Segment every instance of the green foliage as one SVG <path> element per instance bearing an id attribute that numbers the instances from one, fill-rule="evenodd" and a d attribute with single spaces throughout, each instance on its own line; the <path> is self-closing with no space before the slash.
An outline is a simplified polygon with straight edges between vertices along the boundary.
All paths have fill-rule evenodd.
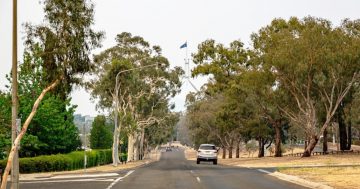
<path id="1" fill-rule="evenodd" d="M 62 77 L 62 81 L 54 92 L 64 99 L 70 94 L 72 88 L 72 84 L 79 84 L 82 80 L 82 75 L 91 70 L 93 66 L 89 58 L 92 50 L 100 46 L 100 42 L 104 33 L 94 31 L 91 27 L 94 22 L 94 6 L 91 1 L 82 0 L 78 1 L 43 0 L 44 7 L 45 19 L 42 25 L 37 25 L 25 24 L 27 37 L 25 43 L 27 48 L 26 52 L 37 52 L 36 55 L 43 60 L 42 69 L 43 71 L 42 76 L 46 86 L 58 79 Z M 41 48 L 40 52 L 36 49 Z"/>
<path id="2" fill-rule="evenodd" d="M 10 149 L 11 143 L 11 100 L 9 95 L 4 93 L 0 91 L 0 159 L 2 159 L 6 157 L 7 153 Z"/>
<path id="3" fill-rule="evenodd" d="M 29 158 L 20 158 L 19 165 L 20 163 L 20 173 L 28 173 L 47 172 L 62 171 L 66 171 L 80 169 L 84 168 L 84 151 L 75 151 L 77 152 L 72 152 L 68 154 L 60 154 L 54 155 L 40 156 Z M 86 152 L 87 158 L 87 167 L 91 167 L 108 164 L 112 162 L 111 150 L 93 150 Z M 0 167 L 4 168 L 6 164 L 6 160 L 0 160 Z"/>
<path id="4" fill-rule="evenodd" d="M 76 150 L 81 144 L 78 133 L 78 131 L 73 121 L 74 106 L 70 106 L 70 100 L 63 101 L 61 99 L 48 94 L 41 103 L 37 112 L 29 126 L 28 130 L 26 134 L 19 153 L 20 157 L 25 157 L 49 154 L 66 153 Z M 20 97 L 20 115 L 28 115 L 31 111 L 34 100 L 25 95 Z M 24 122 L 26 118 L 22 118 L 22 122 Z"/>
<path id="5" fill-rule="evenodd" d="M 162 134 L 151 129 L 145 132 L 158 133 L 150 137 L 144 136 L 152 140 L 151 144 L 157 140 L 154 136 L 159 136 L 158 140 L 163 140 L 165 135 L 169 134 L 168 130 L 174 131 L 168 127 L 172 127 L 176 124 L 168 125 L 162 124 L 169 120 L 172 116 L 170 110 L 173 106 L 169 104 L 169 99 L 177 94 L 180 90 L 181 84 L 180 77 L 184 72 L 179 66 L 172 69 L 169 68 L 170 64 L 167 59 L 163 56 L 159 46 L 152 46 L 140 36 L 133 36 L 130 33 L 124 32 L 117 35 L 116 40 L 117 44 L 95 56 L 94 62 L 97 66 L 93 73 L 96 77 L 90 82 L 88 86 L 92 91 L 92 97 L 99 99 L 97 107 L 103 109 L 110 109 L 114 112 L 114 116 L 118 114 L 119 124 L 115 126 L 121 129 L 121 133 L 124 129 L 126 134 L 143 131 L 148 127 L 152 127 L 165 130 Z M 115 88 L 117 78 L 118 80 L 118 89 Z M 116 106 L 114 108 L 114 101 Z"/>
<path id="6" fill-rule="evenodd" d="M 26 134 L 21 142 L 21 147 L 19 153 L 20 157 L 29 157 L 48 154 L 67 153 L 76 150 L 81 145 L 77 129 L 73 122 L 73 116 L 76 106 L 70 105 L 70 99 L 62 99 L 54 94 L 47 94 L 42 101 L 37 111 L 37 112 L 29 126 Z M 47 83 L 44 77 L 45 72 L 43 68 L 43 60 L 36 55 L 41 52 L 41 48 L 36 48 L 33 52 L 29 53 L 29 52 L 24 53 L 24 63 L 20 65 L 18 84 L 19 88 L 18 97 L 19 95 L 19 114 L 21 118 L 21 122 L 24 123 L 26 118 L 25 116 L 30 114 L 35 100 L 40 94 L 43 88 L 46 87 Z M 0 110 L 1 111 L 6 111 L 6 115 L 10 116 L 11 112 L 10 105 L 8 104 L 7 108 Z"/>
<path id="7" fill-rule="evenodd" d="M 245 147 L 246 151 L 249 153 L 249 157 L 251 153 L 253 154 L 257 149 L 257 145 L 255 141 L 252 140 L 250 141 L 247 143 L 246 143 Z"/>
<path id="8" fill-rule="evenodd" d="M 91 134 L 90 139 L 90 145 L 91 149 L 104 149 L 111 148 L 112 142 L 112 134 L 110 130 L 110 125 L 107 125 L 106 122 L 106 117 L 102 115 L 97 115 L 99 116 L 95 117 L 94 121 L 92 124 Z"/>

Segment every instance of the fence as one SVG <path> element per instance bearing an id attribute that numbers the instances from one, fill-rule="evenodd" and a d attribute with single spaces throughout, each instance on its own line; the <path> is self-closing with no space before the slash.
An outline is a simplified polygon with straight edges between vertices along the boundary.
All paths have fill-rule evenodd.
<path id="1" fill-rule="evenodd" d="M 325 155 L 338 155 L 347 154 L 360 155 L 360 151 L 346 150 L 342 151 L 337 151 L 321 152 L 312 152 L 311 154 L 312 156 Z M 304 154 L 302 153 L 295 153 L 291 154 L 283 155 L 284 156 L 301 156 Z"/>

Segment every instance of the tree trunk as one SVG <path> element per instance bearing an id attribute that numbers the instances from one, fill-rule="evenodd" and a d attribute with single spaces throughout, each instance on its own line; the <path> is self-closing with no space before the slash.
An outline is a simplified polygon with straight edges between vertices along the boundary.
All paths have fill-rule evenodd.
<path id="1" fill-rule="evenodd" d="M 119 154 L 118 150 L 120 130 L 121 127 L 118 120 L 118 109 L 117 111 L 118 104 L 118 100 L 115 100 L 115 104 L 116 108 L 114 108 L 114 132 L 113 137 L 112 154 L 113 166 L 117 166 L 120 162 L 119 158 Z"/>
<path id="2" fill-rule="evenodd" d="M 348 143 L 347 150 L 351 150 L 352 138 L 352 133 L 351 126 L 352 128 L 351 122 L 351 120 L 348 125 L 348 130 L 347 135 L 348 133 L 348 140 L 347 145 Z"/>
<path id="3" fill-rule="evenodd" d="M 232 157 L 233 150 L 233 146 L 232 145 L 228 148 L 229 150 L 229 159 L 233 158 Z"/>
<path id="4" fill-rule="evenodd" d="M 259 137 L 258 141 L 259 145 L 258 143 L 259 150 L 258 148 L 259 152 L 258 150 L 258 157 L 261 158 L 259 157 L 264 157 L 264 148 L 265 144 L 264 143 L 264 139 L 260 137 Z"/>
<path id="5" fill-rule="evenodd" d="M 310 157 L 312 152 L 316 146 L 317 143 L 319 139 L 318 136 L 314 135 L 313 135 L 310 140 L 309 143 L 306 148 L 302 156 L 303 157 Z"/>
<path id="6" fill-rule="evenodd" d="M 236 147 L 236 158 L 239 158 L 240 156 L 240 142 L 237 142 Z"/>
<path id="7" fill-rule="evenodd" d="M 223 145 L 222 150 L 222 159 L 226 159 L 226 149 Z"/>
<path id="8" fill-rule="evenodd" d="M 139 159 L 142 160 L 144 156 L 144 140 L 145 130 L 143 127 L 141 131 L 140 146 L 140 150 L 139 154 L 140 152 Z"/>
<path id="9" fill-rule="evenodd" d="M 275 131 L 275 152 L 274 156 L 277 157 L 282 157 L 281 144 L 281 132 L 280 125 L 274 125 Z"/>
<path id="10" fill-rule="evenodd" d="M 55 80 L 52 84 L 43 90 L 35 102 L 32 109 L 31 113 L 30 113 L 22 127 L 20 132 L 16 138 L 13 145 L 10 150 L 7 162 L 6 167 L 3 174 L 1 186 L 1 189 L 6 189 L 7 184 L 8 176 L 9 173 L 12 168 L 12 163 L 13 159 L 21 140 L 25 134 L 29 125 L 31 121 L 35 115 L 37 111 L 38 107 L 40 103 L 44 97 L 46 93 L 54 88 L 58 85 L 60 81 L 63 77 L 60 77 L 60 79 Z"/>
<path id="11" fill-rule="evenodd" d="M 327 142 L 328 144 L 328 139 L 327 135 L 328 135 L 327 129 L 325 129 L 323 133 L 323 151 L 326 155 L 328 152 L 328 147 Z"/>
<path id="12" fill-rule="evenodd" d="M 139 152 L 140 147 L 139 145 L 140 141 L 140 137 L 138 133 L 135 133 L 134 136 L 135 141 L 134 142 L 134 160 L 137 161 L 139 160 L 140 153 Z"/>
<path id="13" fill-rule="evenodd" d="M 134 160 L 134 140 L 135 142 L 134 136 L 133 134 L 129 134 L 128 137 L 128 147 L 127 162 L 135 161 Z"/>
<path id="14" fill-rule="evenodd" d="M 347 150 L 348 144 L 347 145 L 348 140 L 347 129 L 346 124 L 344 120 L 344 116 L 343 107 L 341 106 L 339 106 L 339 108 L 337 112 L 337 119 L 339 128 L 340 146 L 340 151 Z"/>

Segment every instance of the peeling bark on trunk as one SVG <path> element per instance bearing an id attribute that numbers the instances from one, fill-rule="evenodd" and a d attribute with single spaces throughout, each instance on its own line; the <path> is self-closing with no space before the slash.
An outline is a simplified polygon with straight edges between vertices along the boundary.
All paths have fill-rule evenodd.
<path id="1" fill-rule="evenodd" d="M 274 125 L 275 131 L 275 155 L 273 156 L 278 157 L 282 157 L 281 144 L 281 133 L 280 126 L 278 125 Z"/>
<path id="2" fill-rule="evenodd" d="M 314 135 L 313 135 L 310 140 L 308 145 L 303 154 L 302 157 L 310 157 L 311 155 L 311 153 L 316 146 L 317 143 L 319 139 L 318 136 Z"/>
<path id="3" fill-rule="evenodd" d="M 37 99 L 34 104 L 31 112 L 27 118 L 20 132 L 16 138 L 12 147 L 9 153 L 8 159 L 4 173 L 2 178 L 1 189 L 6 189 L 8 177 L 9 173 L 12 168 L 12 163 L 14 156 L 16 150 L 17 150 L 21 140 L 25 134 L 29 125 L 31 121 L 35 115 L 37 111 L 39 105 L 42 100 L 47 92 L 51 90 L 57 86 L 62 78 L 61 76 L 60 79 L 55 80 L 52 84 L 43 90 Z"/>
<path id="4" fill-rule="evenodd" d="M 127 162 L 130 162 L 134 160 L 134 138 L 133 134 L 129 134 L 128 137 L 128 149 Z"/>
<path id="5" fill-rule="evenodd" d="M 119 158 L 118 146 L 119 142 L 119 134 L 117 131 L 115 134 L 114 132 L 113 138 L 112 153 L 113 166 L 117 166 L 120 161 Z M 114 129 L 117 130 L 117 128 Z"/>

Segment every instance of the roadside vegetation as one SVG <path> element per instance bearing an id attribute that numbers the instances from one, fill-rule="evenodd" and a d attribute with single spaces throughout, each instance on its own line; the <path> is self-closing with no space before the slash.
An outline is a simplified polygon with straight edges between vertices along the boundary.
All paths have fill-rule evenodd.
<path id="1" fill-rule="evenodd" d="M 99 48 L 105 33 L 93 30 L 94 18 L 94 6 L 91 1 L 69 1 L 43 0 L 45 19 L 40 25 L 25 23 L 25 47 L 18 74 L 18 116 L 22 123 L 15 145 L 11 145 L 11 86 L 0 93 L 0 165 L 4 170 L 2 188 L 5 188 L 15 151 L 19 150 L 21 173 L 78 169 L 83 167 L 85 146 L 81 144 L 78 130 L 73 123 L 76 106 L 70 103 L 70 95 L 74 87 L 85 87 L 97 103 L 97 107 L 108 114 L 96 117 L 89 141 L 92 149 L 108 149 L 88 151 L 88 167 L 111 163 L 116 166 L 123 161 L 131 162 L 141 160 L 148 155 L 150 149 L 174 138 L 176 124 L 180 119 L 180 114 L 172 112 L 174 106 L 169 100 L 180 92 L 183 70 L 179 67 L 171 67 L 168 59 L 164 57 L 160 46 L 151 44 L 142 37 L 121 30 L 114 40 L 115 44 L 92 57 L 92 50 Z M 345 20 L 338 26 L 334 26 L 327 20 L 310 16 L 303 18 L 276 19 L 251 35 L 251 45 L 246 48 L 241 40 L 235 40 L 228 45 L 209 39 L 199 44 L 196 52 L 192 54 L 192 60 L 196 66 L 192 71 L 192 77 L 205 76 L 210 79 L 198 92 L 188 94 L 186 98 L 187 109 L 184 120 L 190 140 L 187 144 L 196 147 L 203 143 L 213 143 L 221 147 L 222 159 L 258 156 L 263 158 L 269 153 L 273 160 L 296 162 L 296 157 L 281 157 L 286 153 L 300 150 L 296 146 L 301 145 L 302 157 L 310 157 L 314 151 L 321 149 L 326 155 L 330 150 L 327 144 L 332 136 L 339 143 L 337 151 L 352 151 L 352 144 L 360 144 L 360 93 L 359 89 L 360 75 L 360 20 Z M 300 175 L 313 169 L 309 168 L 300 169 L 284 168 L 280 171 Z M 265 162 L 270 158 L 254 159 L 239 159 L 239 163 Z M 319 174 L 337 172 L 337 168 L 324 168 Z M 357 173 L 357 168 L 344 168 L 344 174 Z M 12 84 L 11 74 L 6 78 Z M 318 158 L 321 162 L 326 164 L 326 159 Z M 310 159 L 303 158 L 302 163 Z"/>
<path id="2" fill-rule="evenodd" d="M 283 19 L 275 19 L 269 24 L 251 35 L 251 46 L 246 49 L 240 40 L 235 40 L 227 46 L 210 39 L 199 44 L 197 52 L 191 55 L 196 66 L 192 71 L 192 77 L 208 76 L 209 80 L 198 92 L 189 94 L 187 100 L 186 124 L 195 147 L 202 143 L 214 143 L 222 147 L 222 158 L 233 158 L 233 152 L 238 159 L 240 147 L 244 146 L 250 155 L 257 151 L 257 157 L 264 157 L 268 150 L 274 157 L 281 157 L 286 148 L 290 149 L 300 144 L 303 146 L 302 157 L 308 157 L 320 149 L 325 153 L 329 152 L 328 145 L 332 136 L 340 144 L 337 150 L 346 151 L 352 150 L 350 145 L 359 143 L 359 113 L 360 45 L 360 20 L 353 21 L 346 19 L 338 26 L 334 26 L 327 20 L 308 16 L 302 19 L 293 17 L 287 20 Z"/>
<path id="3" fill-rule="evenodd" d="M 6 90 L 0 91 L 0 158 L 8 160 L 5 164 L 3 159 L 1 166 L 3 176 L 1 188 L 5 188 L 16 151 L 19 150 L 20 160 L 20 171 L 25 172 L 64 170 L 83 168 L 84 159 L 77 155 L 85 152 L 72 152 L 87 148 L 80 142 L 79 131 L 74 124 L 74 113 L 77 106 L 70 103 L 71 99 L 70 94 L 75 87 L 85 87 L 98 102 L 98 108 L 107 112 L 107 116 L 99 116 L 95 121 L 90 140 L 90 146 L 95 149 L 111 148 L 111 163 L 116 166 L 122 161 L 136 161 L 148 156 L 150 148 L 169 140 L 174 134 L 174 128 L 179 116 L 171 111 L 175 106 L 168 101 L 180 91 L 181 83 L 180 78 L 184 71 L 180 67 L 170 68 L 170 63 L 162 54 L 161 48 L 155 45 L 151 45 L 141 37 L 125 32 L 119 32 L 116 38 L 116 45 L 100 53 L 92 60 L 92 50 L 99 48 L 105 33 L 93 30 L 94 18 L 94 4 L 90 1 L 67 1 L 45 0 L 40 2 L 44 5 L 44 19 L 40 24 L 24 23 L 25 37 L 25 47 L 23 57 L 20 61 L 19 72 L 17 102 L 19 109 L 17 117 L 21 119 L 21 127 L 13 145 L 11 145 L 11 87 L 13 83 L 11 73 L 7 77 L 11 85 Z M 94 160 L 89 166 L 97 165 L 101 162 Z M 66 154 L 70 152 L 70 157 L 52 154 Z M 107 154 L 106 160 L 100 163 L 109 163 Z M 98 151 L 89 151 L 89 155 Z"/>
<path id="4" fill-rule="evenodd" d="M 66 154 L 46 155 L 28 158 L 20 158 L 19 165 L 20 163 L 20 173 L 32 173 L 47 172 L 66 171 L 75 170 L 84 168 L 84 151 L 77 151 Z M 86 152 L 87 158 L 87 167 L 92 167 L 96 166 L 109 164 L 112 160 L 111 151 L 110 149 L 106 150 L 94 150 Z M 7 160 L 0 160 L 0 167 L 5 167 Z"/>

